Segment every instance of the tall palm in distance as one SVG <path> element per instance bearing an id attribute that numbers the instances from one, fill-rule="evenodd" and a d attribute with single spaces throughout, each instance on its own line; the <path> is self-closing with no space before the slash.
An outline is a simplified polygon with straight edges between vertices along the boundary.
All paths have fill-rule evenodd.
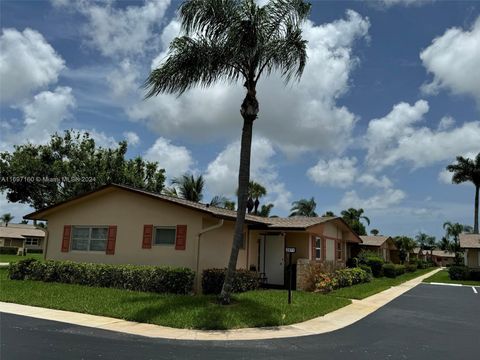
<path id="1" fill-rule="evenodd" d="M 448 171 L 453 173 L 452 180 L 453 183 L 457 184 L 465 182 L 472 182 L 475 187 L 474 214 L 474 224 L 473 233 L 478 234 L 479 232 L 479 203 L 480 181 L 480 151 L 475 158 L 476 159 L 471 159 L 460 156 L 456 157 L 456 163 L 447 166 L 446 168 Z"/>
<path id="2" fill-rule="evenodd" d="M 230 210 L 235 210 L 235 202 L 222 195 L 216 195 L 211 199 L 210 204 L 212 206 L 221 207 Z"/>
<path id="3" fill-rule="evenodd" d="M 306 199 L 302 199 L 294 202 L 293 201 L 291 210 L 290 217 L 297 216 L 313 217 L 317 217 L 318 215 L 315 211 L 316 207 L 316 203 L 314 199 L 314 197 L 313 197 L 308 200 Z"/>
<path id="4" fill-rule="evenodd" d="M 184 34 L 176 38 L 171 42 L 168 54 L 159 67 L 153 70 L 146 81 L 147 98 L 163 93 L 175 93 L 180 95 L 189 89 L 199 85 L 206 87 L 220 81 L 228 81 L 234 83 L 242 82 L 247 92 L 240 107 L 240 113 L 243 119 L 238 180 L 238 207 L 231 253 L 223 286 L 219 299 L 222 304 L 229 304 L 231 300 L 232 283 L 240 247 L 242 242 L 250 176 L 250 165 L 253 124 L 259 114 L 259 103 L 257 97 L 257 83 L 260 78 L 278 70 L 286 81 L 301 77 L 307 60 L 306 43 L 302 36 L 302 24 L 308 17 L 311 5 L 301 0 L 270 0 L 265 6 L 258 6 L 254 0 L 190 0 L 182 3 L 178 13 Z"/>
<path id="5" fill-rule="evenodd" d="M 370 226 L 370 219 L 362 214 L 365 212 L 362 208 L 358 209 L 350 208 L 347 210 L 343 210 L 341 213 L 342 217 L 358 235 L 366 235 L 366 231 L 365 227 L 360 220 L 364 220 Z"/>
<path id="6" fill-rule="evenodd" d="M 203 195 L 204 181 L 202 174 L 196 178 L 194 175 L 185 174 L 181 176 L 173 179 L 171 182 L 175 189 L 174 192 L 178 194 L 178 196 L 186 200 L 195 202 L 199 202 L 203 199 Z"/>
<path id="7" fill-rule="evenodd" d="M 460 265 L 461 261 L 461 251 L 459 241 L 459 236 L 463 231 L 463 225 L 459 223 L 446 222 L 442 225 L 446 232 L 445 237 L 449 242 L 451 251 L 455 253 L 455 263 Z"/>
<path id="8" fill-rule="evenodd" d="M 0 219 L 6 228 L 8 225 L 14 218 L 15 217 L 10 214 L 12 213 L 6 213 L 2 215 Z"/>

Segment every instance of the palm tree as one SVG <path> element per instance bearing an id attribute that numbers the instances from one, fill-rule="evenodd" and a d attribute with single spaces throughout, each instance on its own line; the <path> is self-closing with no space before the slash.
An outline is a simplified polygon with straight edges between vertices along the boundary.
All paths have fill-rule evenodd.
<path id="1" fill-rule="evenodd" d="M 420 232 L 420 233 L 416 235 L 415 239 L 421 250 L 430 251 L 430 255 L 432 258 L 433 251 L 436 247 L 437 246 L 436 242 L 436 238 L 425 233 Z"/>
<path id="2" fill-rule="evenodd" d="M 373 229 L 369 232 L 373 235 L 376 236 L 379 234 L 379 230 L 377 229 Z"/>
<path id="3" fill-rule="evenodd" d="M 1 221 L 4 223 L 5 227 L 8 227 L 8 225 L 14 218 L 15 217 L 10 214 L 12 213 L 6 213 L 1 216 Z"/>
<path id="4" fill-rule="evenodd" d="M 238 180 L 238 207 L 232 248 L 222 290 L 219 299 L 223 304 L 229 304 L 231 300 L 232 283 L 240 247 L 242 243 L 244 223 L 248 197 L 248 186 L 250 178 L 250 161 L 253 124 L 259 114 L 259 104 L 256 90 L 258 81 L 262 75 L 268 75 L 278 69 L 287 83 L 292 78 L 300 79 L 307 60 L 306 47 L 307 43 L 302 37 L 302 23 L 307 19 L 311 6 L 302 0 L 270 0 L 265 6 L 258 6 L 254 0 L 190 0 L 182 3 L 179 10 L 179 15 L 184 34 L 176 38 L 171 42 L 168 54 L 158 68 L 152 71 L 145 83 L 147 90 L 146 98 L 163 93 L 176 93 L 180 95 L 194 86 L 210 86 L 219 81 L 225 80 L 234 83 L 241 81 L 246 90 L 246 95 L 240 107 L 240 113 L 243 119 Z"/>
<path id="5" fill-rule="evenodd" d="M 247 209 L 248 213 L 251 213 L 253 209 L 255 214 L 258 214 L 259 198 L 260 198 L 267 195 L 267 191 L 265 187 L 259 183 L 256 182 L 250 179 L 248 187 L 248 192 Z M 238 188 L 237 190 L 237 197 L 238 195 Z"/>
<path id="6" fill-rule="evenodd" d="M 327 211 L 321 216 L 326 217 L 336 217 L 336 216 L 333 211 Z"/>
<path id="7" fill-rule="evenodd" d="M 260 206 L 262 207 L 258 215 L 264 217 L 269 217 L 270 215 L 271 210 L 274 206 L 274 204 L 269 203 L 269 204 Z"/>
<path id="8" fill-rule="evenodd" d="M 472 182 L 475 187 L 474 219 L 474 226 L 473 233 L 478 234 L 479 232 L 479 202 L 480 180 L 480 151 L 476 156 L 475 160 L 459 156 L 458 155 L 456 159 L 457 163 L 449 165 L 446 168 L 448 171 L 453 172 L 452 181 L 453 183 L 457 184 L 465 182 Z"/>
<path id="9" fill-rule="evenodd" d="M 452 245 L 450 241 L 445 237 L 442 237 L 442 238 L 439 245 L 441 250 L 446 251 L 452 251 Z"/>
<path id="10" fill-rule="evenodd" d="M 347 210 L 343 210 L 341 213 L 342 217 L 358 235 L 366 235 L 366 231 L 365 227 L 361 222 L 362 219 L 365 220 L 368 225 L 370 225 L 370 219 L 362 214 L 365 212 L 362 208 L 358 209 L 350 208 Z"/>
<path id="11" fill-rule="evenodd" d="M 178 192 L 181 198 L 191 201 L 195 202 L 199 202 L 203 199 L 203 194 L 204 180 L 202 174 L 196 178 L 192 175 L 185 174 L 180 177 L 174 178 L 171 183 L 177 186 L 176 192 Z"/>
<path id="12" fill-rule="evenodd" d="M 408 256 L 412 250 L 416 247 L 416 244 L 414 240 L 408 237 L 404 236 L 399 236 L 394 239 L 395 243 L 396 246 L 399 251 L 399 257 L 401 262 L 404 263 L 408 258 Z"/>
<path id="13" fill-rule="evenodd" d="M 222 195 L 216 195 L 211 199 L 210 204 L 212 206 L 221 207 L 230 210 L 235 210 L 235 202 L 232 201 L 226 197 Z"/>
<path id="14" fill-rule="evenodd" d="M 314 197 L 313 196 L 310 200 L 304 199 L 299 200 L 292 203 L 291 214 L 289 215 L 290 217 L 297 216 L 316 217 L 318 216 L 316 212 L 315 211 L 316 207 L 316 203 L 314 199 Z"/>
<path id="15" fill-rule="evenodd" d="M 452 238 L 454 240 L 452 241 L 450 247 L 453 252 L 455 252 L 455 263 L 460 265 L 461 261 L 461 251 L 459 243 L 459 236 L 463 231 L 463 225 L 459 223 L 444 222 L 443 227 L 446 231 L 446 233 L 445 238 L 449 240 Z"/>

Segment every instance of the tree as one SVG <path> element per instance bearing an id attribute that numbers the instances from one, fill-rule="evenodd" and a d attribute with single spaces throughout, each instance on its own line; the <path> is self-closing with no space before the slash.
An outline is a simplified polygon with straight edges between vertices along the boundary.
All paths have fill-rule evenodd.
<path id="1" fill-rule="evenodd" d="M 258 214 L 259 198 L 266 196 L 267 192 L 266 188 L 259 183 L 258 183 L 254 181 L 250 181 L 249 183 L 248 194 L 249 192 L 249 197 L 248 201 L 252 200 L 253 201 L 254 207 L 254 214 Z M 253 199 L 254 199 L 256 200 L 254 202 Z"/>
<path id="2" fill-rule="evenodd" d="M 420 233 L 416 235 L 415 239 L 421 250 L 430 251 L 430 256 L 432 256 L 433 251 L 436 247 L 437 246 L 436 242 L 436 238 L 425 233 L 420 232 Z"/>
<path id="3" fill-rule="evenodd" d="M 1 221 L 4 223 L 5 227 L 8 227 L 8 225 L 14 218 L 15 217 L 10 214 L 12 213 L 6 213 L 1 216 Z"/>
<path id="4" fill-rule="evenodd" d="M 316 207 L 316 203 L 314 199 L 314 197 L 310 198 L 312 199 L 306 200 L 308 199 L 303 199 L 293 202 L 292 205 L 290 217 L 297 216 L 316 217 L 318 216 L 316 212 L 315 211 Z"/>
<path id="5" fill-rule="evenodd" d="M 451 242 L 445 237 L 442 237 L 442 238 L 439 245 L 441 250 L 446 251 L 452 252 L 452 246 Z"/>
<path id="6" fill-rule="evenodd" d="M 60 202 L 110 183 L 132 186 L 144 190 L 159 193 L 163 189 L 165 179 L 164 170 L 158 168 L 157 162 L 146 162 L 139 157 L 132 159 L 125 159 L 128 144 L 124 141 L 120 142 L 116 148 L 111 149 L 98 147 L 88 133 L 83 133 L 72 131 L 67 131 L 62 135 L 56 134 L 52 135 L 49 143 L 45 145 L 26 144 L 15 147 L 13 152 L 0 152 L 0 192 L 6 192 L 6 196 L 9 201 L 28 204 L 37 210 Z"/>
<path id="7" fill-rule="evenodd" d="M 416 246 L 416 244 L 414 240 L 406 236 L 399 236 L 394 239 L 395 243 L 396 246 L 399 252 L 399 257 L 402 264 L 408 259 L 409 255 L 409 254 Z"/>
<path id="8" fill-rule="evenodd" d="M 450 247 L 451 251 L 455 253 L 455 263 L 459 265 L 462 261 L 462 257 L 461 254 L 462 254 L 459 242 L 459 236 L 463 231 L 463 225 L 459 223 L 444 222 L 443 226 L 446 232 L 445 238 L 450 241 Z"/>
<path id="9" fill-rule="evenodd" d="M 327 211 L 321 216 L 326 217 L 336 217 L 336 216 L 333 211 Z"/>
<path id="10" fill-rule="evenodd" d="M 204 181 L 202 174 L 196 178 L 191 174 L 185 174 L 181 176 L 176 178 L 171 181 L 172 185 L 176 185 L 176 193 L 182 198 L 194 202 L 199 202 L 203 199 L 203 195 Z"/>
<path id="11" fill-rule="evenodd" d="M 365 227 L 360 220 L 364 219 L 369 226 L 370 224 L 370 219 L 362 214 L 365 212 L 362 208 L 358 209 L 350 208 L 347 210 L 343 210 L 341 213 L 342 217 L 352 229 L 354 231 L 359 235 L 367 235 Z"/>
<path id="12" fill-rule="evenodd" d="M 302 0 L 270 0 L 265 6 L 258 6 L 254 0 L 190 0 L 182 3 L 178 12 L 184 34 L 176 38 L 171 42 L 168 54 L 159 67 L 153 70 L 146 81 L 147 98 L 163 93 L 176 93 L 180 95 L 190 88 L 198 85 L 206 87 L 223 80 L 235 83 L 241 80 L 246 90 L 246 95 L 240 107 L 240 113 L 243 119 L 238 180 L 238 206 L 233 243 L 223 286 L 219 299 L 224 304 L 229 304 L 232 287 L 232 283 L 243 235 L 243 228 L 248 197 L 248 186 L 250 178 L 250 164 L 253 124 L 259 114 L 259 103 L 257 99 L 257 84 L 261 76 L 270 74 L 278 69 L 287 83 L 292 78 L 300 79 L 307 61 L 306 42 L 302 37 L 302 23 L 306 20 L 311 6 Z"/>
<path id="13" fill-rule="evenodd" d="M 457 184 L 465 182 L 472 182 L 475 187 L 474 219 L 474 224 L 473 233 L 478 234 L 479 232 L 479 202 L 480 180 L 480 151 L 476 156 L 475 160 L 458 156 L 457 155 L 456 161 L 458 162 L 447 166 L 446 168 L 448 171 L 453 173 L 452 180 L 453 183 Z"/>
<path id="14" fill-rule="evenodd" d="M 379 234 L 379 230 L 377 229 L 373 229 L 369 232 L 373 235 L 376 236 Z"/>
<path id="15" fill-rule="evenodd" d="M 271 210 L 274 206 L 274 204 L 269 203 L 269 204 L 260 206 L 262 207 L 258 215 L 264 217 L 269 217 L 270 215 Z"/>
<path id="16" fill-rule="evenodd" d="M 230 210 L 235 210 L 235 202 L 222 195 L 216 195 L 211 199 L 210 204 L 212 206 L 221 207 Z"/>

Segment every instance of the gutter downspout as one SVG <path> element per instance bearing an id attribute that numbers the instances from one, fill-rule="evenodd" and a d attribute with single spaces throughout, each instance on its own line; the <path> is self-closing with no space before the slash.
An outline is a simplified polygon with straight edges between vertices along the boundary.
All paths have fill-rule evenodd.
<path id="1" fill-rule="evenodd" d="M 45 232 L 44 244 L 43 249 L 43 260 L 45 261 L 48 259 L 46 259 L 48 243 L 49 236 L 49 232 L 47 228 L 43 228 L 45 229 L 41 229 Z"/>
<path id="2" fill-rule="evenodd" d="M 200 231 L 197 236 L 197 244 L 196 265 L 196 271 L 197 277 L 196 286 L 196 290 L 200 289 L 200 285 L 201 277 L 199 273 L 200 246 L 201 242 L 200 241 L 203 234 L 214 230 L 219 228 L 223 226 L 225 220 L 221 219 L 218 224 L 208 227 Z"/>

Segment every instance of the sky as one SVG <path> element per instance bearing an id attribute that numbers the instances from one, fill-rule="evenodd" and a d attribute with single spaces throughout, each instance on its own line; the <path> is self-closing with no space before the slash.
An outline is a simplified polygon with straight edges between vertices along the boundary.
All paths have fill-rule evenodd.
<path id="1" fill-rule="evenodd" d="M 258 83 L 260 114 L 254 125 L 251 178 L 265 186 L 269 192 L 263 203 L 274 203 L 272 214 L 286 217 L 293 201 L 314 196 L 319 214 L 353 207 L 363 209 L 372 222 L 368 229 L 378 228 L 382 234 L 415 236 L 420 231 L 441 237 L 445 220 L 473 225 L 474 188 L 472 184 L 454 185 L 445 167 L 459 155 L 472 157 L 480 151 L 480 1 L 384 0 L 380 1 L 312 1 L 311 17 L 303 26 L 303 34 L 308 43 L 308 61 L 301 81 L 285 84 L 276 73 Z M 240 83 L 219 83 L 209 88 L 195 88 L 178 97 L 166 94 L 145 101 L 142 85 L 150 71 L 160 65 L 168 50 L 168 43 L 182 31 L 176 13 L 179 2 L 166 0 L 92 2 L 87 0 L 15 1 L 1 0 L 0 73 L 0 151 L 11 151 L 13 146 L 27 142 L 45 143 L 52 133 L 70 129 L 89 132 L 100 146 L 112 147 L 125 138 L 129 144 L 128 157 L 142 156 L 166 169 L 167 181 L 186 172 L 204 176 L 206 183 L 204 201 L 221 194 L 234 199 L 237 180 L 242 119 L 238 111 L 245 92 Z M 11 204 L 0 193 L 0 213 L 11 212 L 18 221 L 31 210 L 26 204 Z"/>

